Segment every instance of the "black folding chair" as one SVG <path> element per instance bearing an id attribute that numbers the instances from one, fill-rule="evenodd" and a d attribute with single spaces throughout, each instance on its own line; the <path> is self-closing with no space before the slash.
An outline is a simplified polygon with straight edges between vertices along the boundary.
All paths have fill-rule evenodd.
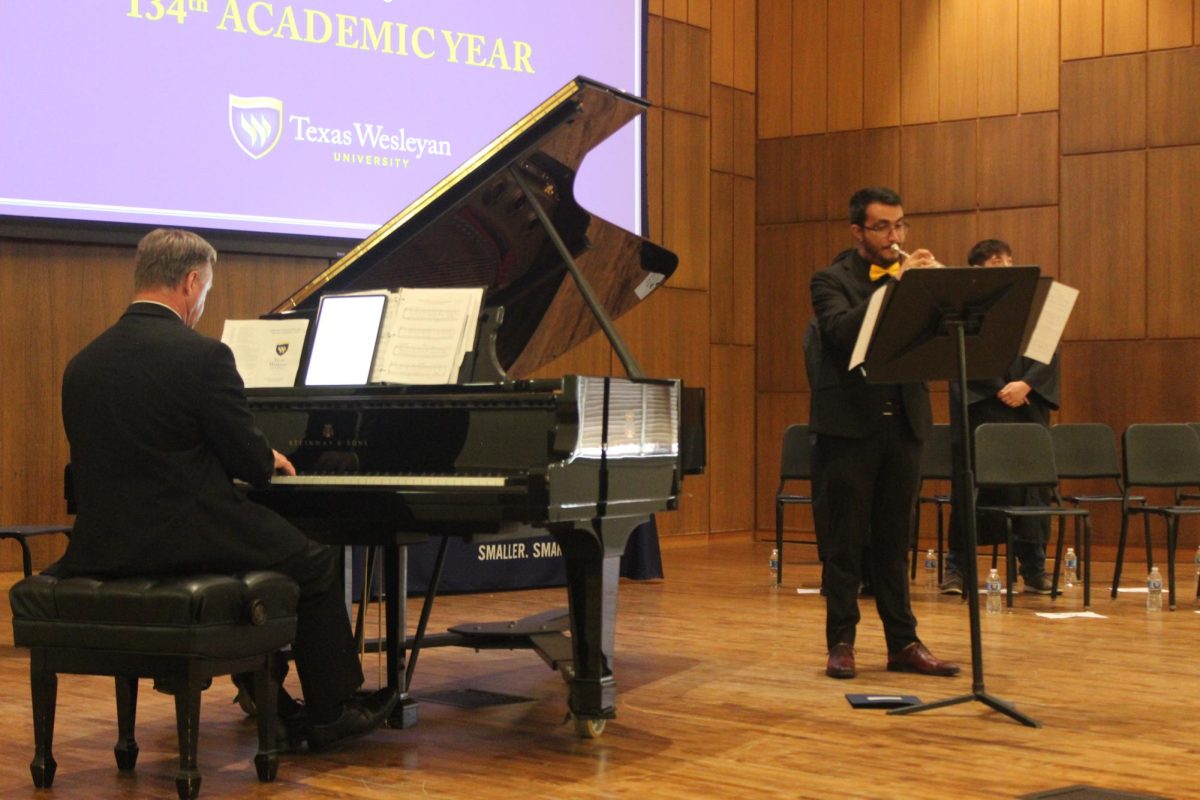
<path id="1" fill-rule="evenodd" d="M 1143 518 L 1147 553 L 1147 571 L 1154 566 L 1150 540 L 1150 516 L 1160 516 L 1166 521 L 1169 604 L 1171 611 L 1176 608 L 1175 557 L 1180 517 L 1200 514 L 1200 506 L 1176 504 L 1170 505 L 1131 505 L 1128 492 L 1134 487 L 1159 487 L 1176 489 L 1177 497 L 1183 490 L 1200 488 L 1200 441 L 1195 430 L 1187 424 L 1134 424 L 1125 429 L 1123 436 L 1125 491 L 1126 498 L 1122 505 L 1122 522 L 1111 594 L 1116 599 L 1122 568 L 1130 514 L 1141 514 Z"/>
<path id="2" fill-rule="evenodd" d="M 1059 479 L 1112 481 L 1116 491 L 1108 494 L 1065 494 L 1062 499 L 1075 507 L 1087 504 L 1122 503 L 1125 499 L 1125 489 L 1122 477 L 1122 469 L 1114 432 L 1106 423 L 1062 423 L 1051 427 L 1050 431 L 1057 471 Z M 1144 504 L 1147 499 L 1143 496 L 1129 495 L 1129 501 Z M 1080 543 L 1077 539 L 1074 546 L 1080 550 Z"/>
<path id="3" fill-rule="evenodd" d="M 920 477 L 923 484 L 927 480 L 951 480 L 953 470 L 951 432 L 950 425 L 938 424 L 933 426 L 930 438 L 925 441 L 922 450 L 920 465 Z M 937 581 L 941 583 L 944 573 L 944 541 L 945 533 L 943 508 L 953 502 L 950 494 L 919 495 L 914 517 L 914 524 L 912 536 L 912 556 L 909 576 L 915 580 L 919 553 L 919 539 L 921 506 L 925 504 L 933 505 L 937 516 Z"/>
<path id="4" fill-rule="evenodd" d="M 782 583 L 783 561 L 783 540 L 784 504 L 806 504 L 811 506 L 813 502 L 812 494 L 796 494 L 785 491 L 787 482 L 800 480 L 811 481 L 811 442 L 807 424 L 792 424 L 785 430 L 782 441 L 780 477 L 775 499 L 776 513 L 776 547 L 779 557 L 776 579 L 777 586 Z M 819 544 L 814 540 L 794 540 L 800 544 Z"/>
<path id="5" fill-rule="evenodd" d="M 1007 606 L 1011 608 L 1013 603 L 1013 585 L 1016 579 L 1016 562 L 1014 546 L 1013 520 L 1017 518 L 1058 518 L 1059 524 L 1051 597 L 1057 598 L 1066 518 L 1073 518 L 1077 533 L 1082 522 L 1083 530 L 1082 565 L 1085 609 L 1090 605 L 1091 558 L 1090 554 L 1091 534 L 1090 516 L 1087 509 L 1064 506 L 1057 485 L 1058 477 L 1050 435 L 1047 428 L 1037 423 L 985 423 L 977 428 L 975 435 L 976 483 L 978 487 L 1049 489 L 1054 499 L 1051 505 L 1028 505 L 984 506 L 976 509 L 979 515 L 995 514 L 1004 518 L 1006 524 Z"/>

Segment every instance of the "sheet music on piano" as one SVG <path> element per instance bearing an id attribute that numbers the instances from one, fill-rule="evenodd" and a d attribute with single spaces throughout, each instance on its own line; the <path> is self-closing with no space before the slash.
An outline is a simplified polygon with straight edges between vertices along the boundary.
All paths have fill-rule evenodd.
<path id="1" fill-rule="evenodd" d="M 466 288 L 404 288 L 388 293 L 388 301 L 369 382 L 414 385 L 454 384 L 466 353 L 473 349 L 476 329 L 484 291 L 482 287 Z"/>

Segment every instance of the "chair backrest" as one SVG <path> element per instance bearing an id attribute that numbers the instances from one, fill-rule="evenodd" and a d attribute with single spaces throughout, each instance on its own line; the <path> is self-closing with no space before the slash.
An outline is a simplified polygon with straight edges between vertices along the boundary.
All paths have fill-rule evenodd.
<path id="1" fill-rule="evenodd" d="M 951 479 L 953 474 L 953 467 L 951 429 L 948 424 L 937 424 L 932 427 L 931 434 L 924 442 L 921 454 L 920 467 L 920 476 L 922 480 L 929 479 Z"/>
<path id="2" fill-rule="evenodd" d="M 1173 487 L 1200 486 L 1200 439 L 1194 429 L 1186 424 L 1131 424 L 1123 433 L 1125 482 L 1127 486 L 1154 486 Z"/>
<path id="3" fill-rule="evenodd" d="M 782 449 L 780 473 L 780 486 L 785 480 L 796 479 L 806 480 L 811 478 L 811 445 L 808 424 L 792 424 L 785 430 L 782 441 Z"/>
<path id="4" fill-rule="evenodd" d="M 977 428 L 975 434 L 975 483 L 980 486 L 1005 486 L 1052 487 L 1057 485 L 1058 478 L 1049 430 L 1039 423 L 984 423 Z"/>
<path id="5" fill-rule="evenodd" d="M 1060 478 L 1113 478 L 1119 480 L 1121 476 L 1121 464 L 1114 433 L 1109 425 L 1101 423 L 1065 423 L 1053 426 L 1050 431 L 1057 471 Z"/>

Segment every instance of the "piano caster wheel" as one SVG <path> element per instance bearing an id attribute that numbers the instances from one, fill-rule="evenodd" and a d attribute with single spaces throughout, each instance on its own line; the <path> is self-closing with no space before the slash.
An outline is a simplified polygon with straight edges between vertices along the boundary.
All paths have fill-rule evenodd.
<path id="1" fill-rule="evenodd" d="M 603 733 L 606 723 L 606 719 L 585 719 L 577 717 L 573 719 L 576 734 L 581 738 L 588 739 L 592 739 L 599 738 Z"/>

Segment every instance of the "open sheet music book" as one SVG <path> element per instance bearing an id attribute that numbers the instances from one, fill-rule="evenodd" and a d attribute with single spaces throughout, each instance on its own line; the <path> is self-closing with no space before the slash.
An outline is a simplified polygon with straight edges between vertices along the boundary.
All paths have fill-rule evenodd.
<path id="1" fill-rule="evenodd" d="M 411 288 L 325 295 L 320 301 L 302 386 L 320 386 L 380 384 L 455 384 L 466 353 L 473 348 L 484 288 L 467 288 Z M 295 385 L 307 320 L 267 320 L 227 320 L 221 339 L 233 349 L 239 372 L 248 388 Z M 286 330 L 289 344 L 279 349 Z"/>

